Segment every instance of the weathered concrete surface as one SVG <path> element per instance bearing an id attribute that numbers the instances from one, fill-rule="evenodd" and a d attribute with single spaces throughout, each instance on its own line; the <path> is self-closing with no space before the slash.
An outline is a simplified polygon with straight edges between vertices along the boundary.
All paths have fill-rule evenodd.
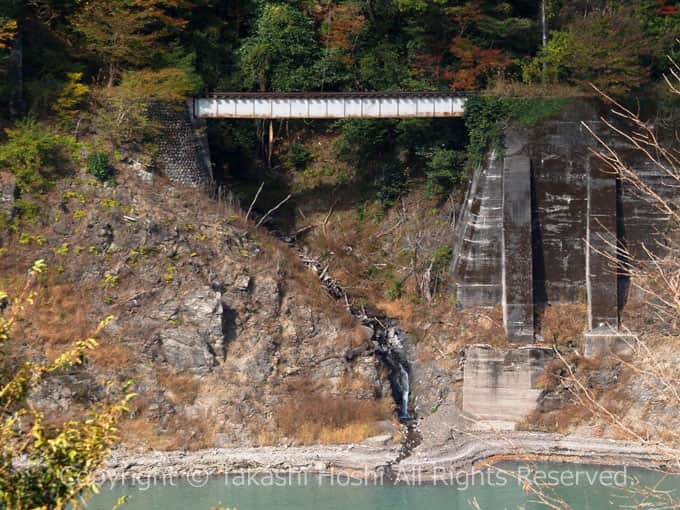
<path id="1" fill-rule="evenodd" d="M 502 161 L 494 152 L 489 156 L 487 165 L 479 168 L 473 177 L 458 224 L 451 269 L 456 276 L 455 290 L 457 303 L 460 307 L 479 306 L 491 306 L 500 302 L 502 295 L 501 266 L 501 242 L 503 215 L 502 204 Z"/>
<path id="2" fill-rule="evenodd" d="M 546 122 L 539 130 L 533 130 L 528 150 L 532 166 L 532 195 L 533 279 L 535 304 L 539 309 L 549 303 L 577 301 L 583 297 L 585 274 L 585 233 L 587 176 L 584 156 L 588 151 L 588 136 L 577 122 L 555 122 Z"/>
<path id="3" fill-rule="evenodd" d="M 586 256 L 586 285 L 588 300 L 588 327 L 591 329 L 608 327 L 614 330 L 618 330 L 617 273 L 617 254 L 616 177 L 607 170 L 598 158 L 592 157 L 589 162 L 588 170 L 587 218 L 586 237 L 588 242 Z"/>
<path id="4" fill-rule="evenodd" d="M 503 209 L 501 231 L 507 236 L 503 243 L 505 260 L 501 264 L 473 242 L 486 216 L 467 214 L 478 208 L 489 188 L 489 177 L 497 171 L 492 160 L 487 169 L 480 169 L 474 177 L 461 218 L 465 223 L 456 233 L 456 247 L 461 246 L 459 258 L 454 251 L 455 288 L 459 307 L 504 304 L 505 320 L 510 340 L 531 341 L 532 322 L 539 324 L 542 310 L 551 304 L 588 301 L 589 317 L 586 330 L 605 326 L 618 329 L 618 316 L 627 299 L 628 280 L 625 274 L 617 274 L 615 245 L 629 249 L 634 258 L 642 255 L 642 244 L 658 252 L 663 250 L 660 241 L 668 225 L 668 218 L 628 184 L 619 182 L 610 174 L 603 171 L 592 152 L 597 149 L 597 142 L 584 126 L 583 122 L 610 143 L 626 162 L 642 176 L 644 181 L 664 195 L 673 191 L 668 182 L 643 154 L 610 135 L 599 117 L 609 115 L 607 107 L 594 101 L 572 100 L 561 114 L 526 131 L 513 128 L 507 131 L 501 188 L 508 206 Z M 519 205 L 527 193 L 524 176 L 511 168 L 526 164 L 526 157 L 530 162 L 529 197 L 526 201 L 531 213 L 530 241 L 526 241 L 526 228 L 520 229 L 527 211 Z M 498 296 L 494 271 L 500 271 L 505 293 Z M 487 237 L 482 237 L 490 247 L 497 230 L 489 229 Z M 608 264 L 607 255 L 614 256 L 614 263 Z M 619 273 L 625 262 L 618 260 Z M 531 267 L 531 277 L 526 276 L 529 263 Z M 517 142 L 525 135 L 526 141 Z"/>
<path id="5" fill-rule="evenodd" d="M 467 348 L 464 372 L 463 397 L 463 411 L 479 418 L 488 420 L 519 421 L 534 409 L 542 389 L 536 388 L 536 379 L 542 373 L 545 366 L 552 358 L 553 349 L 537 346 L 525 346 L 514 349 L 495 348 L 487 345 L 474 345 Z"/>
<path id="6" fill-rule="evenodd" d="M 527 141 L 525 133 L 513 132 L 506 135 L 506 152 L 503 163 L 503 221 L 502 240 L 503 318 L 508 340 L 512 342 L 533 342 L 534 328 L 532 256 L 531 180 L 530 160 L 524 153 Z"/>
<path id="7" fill-rule="evenodd" d="M 596 328 L 588 332 L 584 336 L 584 355 L 587 357 L 595 357 L 607 355 L 614 355 L 618 356 L 630 354 L 634 351 L 636 340 L 636 335 L 628 334 L 606 326 L 604 327 Z"/>

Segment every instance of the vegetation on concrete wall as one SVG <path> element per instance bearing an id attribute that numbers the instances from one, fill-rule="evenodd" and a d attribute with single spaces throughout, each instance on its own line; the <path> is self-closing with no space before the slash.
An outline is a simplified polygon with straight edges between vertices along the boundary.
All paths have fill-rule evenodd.
<path id="1" fill-rule="evenodd" d="M 503 131 L 506 126 L 515 124 L 524 127 L 533 126 L 559 113 L 568 104 L 569 98 L 546 98 L 498 97 L 490 95 L 481 95 L 469 98 L 466 104 L 465 113 L 465 123 L 468 130 L 469 142 L 467 146 L 468 161 L 471 167 L 475 167 L 482 163 L 482 159 L 489 149 L 502 150 Z"/>

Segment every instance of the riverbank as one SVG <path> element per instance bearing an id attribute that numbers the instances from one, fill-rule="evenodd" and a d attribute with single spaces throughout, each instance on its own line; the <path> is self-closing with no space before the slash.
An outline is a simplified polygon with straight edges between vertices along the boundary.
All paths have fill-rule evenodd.
<path id="1" fill-rule="evenodd" d="M 628 442 L 547 433 L 513 432 L 492 432 L 464 433 L 437 447 L 419 447 L 408 457 L 396 463 L 400 453 L 400 445 L 384 444 L 380 441 L 370 441 L 354 445 L 327 445 L 296 447 L 277 446 L 218 448 L 187 452 L 153 452 L 137 453 L 121 450 L 112 453 L 105 468 L 100 473 L 100 479 L 115 481 L 128 481 L 182 477 L 201 479 L 224 474 L 251 473 L 257 474 L 280 473 L 320 473 L 351 475 L 358 478 L 377 479 L 384 477 L 407 483 L 429 482 L 443 476 L 454 476 L 458 473 L 474 471 L 498 460 L 519 459 L 635 467 L 679 471 L 680 452 L 659 447 Z"/>

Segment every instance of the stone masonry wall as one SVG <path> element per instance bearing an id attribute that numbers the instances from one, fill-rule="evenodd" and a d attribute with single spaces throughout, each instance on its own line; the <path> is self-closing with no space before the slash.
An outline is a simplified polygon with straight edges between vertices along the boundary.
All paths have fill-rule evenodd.
<path id="1" fill-rule="evenodd" d="M 205 120 L 194 118 L 190 110 L 190 103 L 156 103 L 151 105 L 149 111 L 150 117 L 161 125 L 161 131 L 158 141 L 158 153 L 156 163 L 159 170 L 171 180 L 192 186 L 201 187 L 209 186 L 212 182 L 212 171 L 205 124 Z"/>

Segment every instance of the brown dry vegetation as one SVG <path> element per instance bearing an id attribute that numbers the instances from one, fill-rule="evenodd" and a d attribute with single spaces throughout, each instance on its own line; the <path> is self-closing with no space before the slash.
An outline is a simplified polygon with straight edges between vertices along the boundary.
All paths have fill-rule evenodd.
<path id="1" fill-rule="evenodd" d="M 537 322 L 537 334 L 542 336 L 547 343 L 566 347 L 580 347 L 582 343 L 586 322 L 586 318 L 587 310 L 585 304 L 575 303 L 560 303 L 546 307 L 539 316 Z"/>
<path id="2" fill-rule="evenodd" d="M 157 371 L 157 379 L 160 387 L 164 388 L 169 401 L 173 404 L 178 405 L 188 405 L 193 404 L 197 397 L 200 390 L 201 382 L 199 379 L 193 376 L 174 372 L 169 369 L 161 369 Z"/>
<path id="3" fill-rule="evenodd" d="M 542 388 L 544 395 L 555 395 L 561 403 L 557 408 L 538 409 L 533 412 L 520 424 L 520 428 L 526 430 L 541 430 L 564 433 L 572 431 L 575 427 L 589 425 L 597 435 L 604 433 L 603 425 L 597 416 L 605 412 L 615 415 L 624 415 L 631 402 L 631 395 L 627 388 L 632 376 L 632 371 L 625 369 L 620 362 L 608 356 L 593 358 L 587 358 L 572 351 L 562 359 L 556 359 L 551 362 L 536 382 L 537 387 Z M 603 408 L 599 412 L 585 400 L 578 386 L 574 383 L 575 379 L 588 388 L 591 395 Z M 619 439 L 630 438 L 620 428 L 614 427 L 607 430 L 607 435 Z M 571 367 L 571 374 L 564 363 Z"/>
<path id="4" fill-rule="evenodd" d="M 278 433 L 286 437 L 295 444 L 333 443 L 352 443 L 359 442 L 377 433 L 377 422 L 381 420 L 390 420 L 393 416 L 393 403 L 387 399 L 377 400 L 361 400 L 314 391 L 295 391 L 283 399 L 275 412 L 275 417 Z"/>
<path id="5" fill-rule="evenodd" d="M 212 447 L 214 443 L 214 437 L 215 431 L 208 418 L 187 418 L 173 415 L 167 422 L 165 429 L 161 430 L 158 425 L 143 417 L 134 419 L 126 420 L 121 428 L 122 440 L 127 447 L 149 448 L 168 451 L 173 450 L 197 450 Z"/>
<path id="6" fill-rule="evenodd" d="M 128 347 L 114 340 L 99 337 L 98 342 L 98 346 L 87 354 L 88 360 L 92 362 L 94 366 L 101 370 L 123 370 L 127 367 L 137 364 L 139 361 L 138 357 L 134 351 Z"/>
<path id="7" fill-rule="evenodd" d="M 4 253 L 0 253 L 0 288 L 12 294 L 36 258 L 45 258 L 48 268 L 42 276 L 36 299 L 35 313 L 22 323 L 17 338 L 29 339 L 20 345 L 12 343 L 13 354 L 2 357 L 4 362 L 40 354 L 45 350 L 60 352 L 64 343 L 88 336 L 105 317 L 113 315 L 119 318 L 99 336 L 99 347 L 90 353 L 82 371 L 91 371 L 102 385 L 110 378 L 136 381 L 138 395 L 131 403 L 131 414 L 124 427 L 125 439 L 129 445 L 160 448 L 195 448 L 213 446 L 215 431 L 212 424 L 226 421 L 200 419 L 184 408 L 194 403 L 206 378 L 168 371 L 147 356 L 141 341 L 149 338 L 145 320 L 129 320 L 129 308 L 142 311 L 153 304 L 146 301 L 146 293 L 167 286 L 181 287 L 184 281 L 194 279 L 206 262 L 224 253 L 226 261 L 237 258 L 253 277 L 274 277 L 282 284 L 282 295 L 291 294 L 296 303 L 307 305 L 321 317 L 331 318 L 338 330 L 338 352 L 342 353 L 361 333 L 343 304 L 331 299 L 318 283 L 316 276 L 306 269 L 292 250 L 274 239 L 266 230 L 246 221 L 243 212 L 224 201 L 209 200 L 201 190 L 171 186 L 156 176 L 153 184 L 142 183 L 121 166 L 117 175 L 118 187 L 106 187 L 83 175 L 57 182 L 53 191 L 40 199 L 41 216 L 33 222 L 20 222 L 14 232 L 3 233 Z M 124 215 L 155 223 L 166 232 L 179 232 L 183 240 L 180 251 L 173 253 L 171 244 L 149 237 L 157 246 L 134 246 L 126 234 L 140 224 L 121 219 Z M 359 402 L 356 412 L 335 432 L 337 441 L 369 435 L 372 429 L 371 421 L 361 422 L 362 417 L 368 417 L 370 404 Z M 227 420 L 263 424 L 270 411 L 268 401 L 257 409 L 254 416 L 230 416 Z M 352 380 L 339 381 L 340 392 L 369 392 L 370 381 L 360 378 Z M 104 250 L 99 231 L 107 222 L 115 226 L 115 247 Z M 164 279 L 168 265 L 174 266 L 173 279 Z M 106 274 L 116 276 L 115 280 L 106 280 Z M 329 427 L 321 436 L 332 434 Z"/>
<path id="8" fill-rule="evenodd" d="M 99 321 L 93 320 L 92 315 L 92 306 L 85 292 L 77 289 L 74 285 L 55 283 L 53 278 L 47 281 L 36 290 L 35 299 L 35 304 L 29 317 L 19 323 L 17 330 L 17 336 L 23 338 L 37 348 L 45 350 L 48 358 L 61 352 L 64 345 L 79 339 L 87 338 L 96 328 Z"/>
<path id="9" fill-rule="evenodd" d="M 499 75 L 497 79 L 487 88 L 486 92 L 493 96 L 502 97 L 582 97 L 595 96 L 594 92 L 584 91 L 584 89 L 561 83 L 554 83 L 544 84 L 540 83 L 528 84 L 522 82 L 506 80 L 503 75 Z"/>
<path id="10" fill-rule="evenodd" d="M 439 294 L 435 293 L 429 303 L 417 287 L 418 281 L 414 269 L 414 259 L 421 276 L 432 252 L 443 246 L 450 246 L 452 236 L 451 219 L 455 214 L 455 199 L 441 204 L 425 198 L 423 190 L 416 186 L 399 203 L 385 211 L 378 202 L 357 203 L 357 197 L 342 195 L 310 198 L 300 197 L 297 204 L 304 215 L 297 218 L 297 228 L 315 224 L 303 237 L 302 242 L 316 255 L 328 262 L 330 274 L 341 282 L 357 303 L 371 305 L 387 315 L 399 319 L 400 327 L 412 335 L 418 346 L 417 351 L 419 359 L 445 359 L 446 364 L 454 362 L 460 349 L 467 343 L 486 343 L 494 345 L 506 345 L 500 308 L 458 310 L 446 289 L 446 269 L 443 275 L 445 280 L 438 283 Z"/>

